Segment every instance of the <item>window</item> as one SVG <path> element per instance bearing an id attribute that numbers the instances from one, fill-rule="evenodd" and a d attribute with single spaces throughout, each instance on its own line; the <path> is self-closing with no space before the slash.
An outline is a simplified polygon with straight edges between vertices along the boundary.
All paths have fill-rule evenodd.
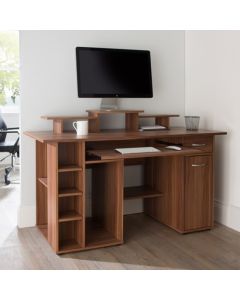
<path id="1" fill-rule="evenodd" d="M 18 111 L 19 103 L 19 39 L 18 32 L 14 31 L 0 31 L 0 110 L 4 112 L 14 112 Z"/>

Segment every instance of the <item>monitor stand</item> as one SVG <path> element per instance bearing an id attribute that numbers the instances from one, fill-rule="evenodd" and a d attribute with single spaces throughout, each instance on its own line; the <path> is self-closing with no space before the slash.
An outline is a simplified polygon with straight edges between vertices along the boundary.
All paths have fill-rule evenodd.
<path id="1" fill-rule="evenodd" d="M 115 110 L 119 109 L 119 103 L 118 98 L 102 98 L 100 106 L 101 111 L 102 110 Z"/>

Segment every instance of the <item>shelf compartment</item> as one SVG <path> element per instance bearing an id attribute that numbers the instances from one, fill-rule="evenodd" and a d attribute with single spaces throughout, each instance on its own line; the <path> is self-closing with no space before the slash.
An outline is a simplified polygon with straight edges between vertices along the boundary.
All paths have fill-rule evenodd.
<path id="1" fill-rule="evenodd" d="M 83 143 L 79 142 L 69 142 L 67 143 L 59 143 L 58 146 L 58 165 L 59 169 L 66 169 L 70 166 L 75 166 L 73 167 L 81 168 L 82 166 L 82 162 L 84 147 Z"/>
<path id="2" fill-rule="evenodd" d="M 47 178 L 45 177 L 43 178 L 38 178 L 38 181 L 43 184 L 46 188 L 48 187 L 47 180 Z"/>
<path id="3" fill-rule="evenodd" d="M 88 248 L 100 246 L 102 247 L 107 246 L 113 244 L 118 244 L 122 242 L 116 238 L 112 232 L 107 231 L 105 227 L 100 222 L 94 221 L 94 218 L 87 218 L 86 221 L 86 240 L 85 245 L 86 243 L 86 248 Z"/>
<path id="4" fill-rule="evenodd" d="M 124 190 L 124 199 L 127 200 L 139 198 L 147 198 L 160 197 L 164 195 L 160 192 L 148 186 L 135 186 L 133 187 L 125 187 Z"/>
<path id="5" fill-rule="evenodd" d="M 104 247 L 110 245 L 117 244 L 121 244 L 123 239 L 123 180 L 122 176 L 123 172 L 123 160 L 117 160 L 115 161 L 111 161 L 89 165 L 92 171 L 90 176 L 86 176 L 86 186 L 91 188 L 91 205 L 90 209 L 86 211 L 86 215 L 90 217 L 85 220 L 86 231 L 85 238 L 85 248 L 91 248 Z"/>
<path id="6" fill-rule="evenodd" d="M 82 225 L 83 227 L 82 221 L 71 221 L 67 222 L 59 223 L 59 249 L 58 253 L 62 253 L 71 251 L 75 249 L 81 249 L 83 246 L 83 236 Z"/>
<path id="7" fill-rule="evenodd" d="M 59 192 L 59 197 L 62 197 L 78 195 L 82 195 L 83 186 L 82 177 L 82 173 L 80 172 L 76 172 L 72 171 L 70 172 L 63 172 L 58 174 Z"/>
<path id="8" fill-rule="evenodd" d="M 74 172 L 78 171 L 82 172 L 83 169 L 81 169 L 83 168 L 76 165 L 62 165 L 64 166 L 59 166 L 58 172 L 60 173 L 65 172 Z"/>
<path id="9" fill-rule="evenodd" d="M 82 198 L 81 196 L 70 196 L 66 197 L 60 197 L 58 207 L 59 205 L 59 222 L 63 222 L 75 220 L 81 220 L 82 218 L 83 211 L 82 206 L 83 205 Z"/>

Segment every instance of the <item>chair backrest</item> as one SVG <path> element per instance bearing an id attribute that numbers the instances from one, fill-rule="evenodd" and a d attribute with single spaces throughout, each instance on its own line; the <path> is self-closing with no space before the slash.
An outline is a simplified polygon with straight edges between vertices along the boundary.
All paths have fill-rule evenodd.
<path id="1" fill-rule="evenodd" d="M 0 114 L 0 142 L 1 142 L 5 141 L 7 133 L 1 133 L 1 130 L 6 130 L 7 128 L 7 126 L 3 118 L 1 112 Z"/>

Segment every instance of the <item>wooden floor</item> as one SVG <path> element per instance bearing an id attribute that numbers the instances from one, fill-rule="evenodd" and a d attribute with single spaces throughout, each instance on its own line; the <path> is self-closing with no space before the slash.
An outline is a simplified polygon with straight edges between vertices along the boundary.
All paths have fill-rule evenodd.
<path id="1" fill-rule="evenodd" d="M 0 269 L 240 269 L 240 233 L 239 233 L 221 225 L 216 225 L 214 229 L 210 231 L 181 235 L 170 229 L 147 217 L 142 214 L 130 215 L 125 217 L 125 244 L 120 246 L 110 247 L 108 248 L 58 256 L 54 254 L 49 245 L 37 228 L 33 228 L 17 229 L 16 224 L 17 209 L 19 202 L 19 185 L 13 184 L 7 187 L 0 183 Z"/>
<path id="2" fill-rule="evenodd" d="M 59 256 L 55 255 L 46 241 L 37 228 L 28 228 L 19 230 L 15 228 L 0 246 L 0 269 L 240 269 L 240 234 L 233 231 L 223 226 L 218 225 L 214 230 L 200 233 L 181 235 L 163 226 L 143 215 L 139 214 L 125 217 L 125 224 L 126 236 L 124 245 L 102 249 L 63 255 Z"/>

